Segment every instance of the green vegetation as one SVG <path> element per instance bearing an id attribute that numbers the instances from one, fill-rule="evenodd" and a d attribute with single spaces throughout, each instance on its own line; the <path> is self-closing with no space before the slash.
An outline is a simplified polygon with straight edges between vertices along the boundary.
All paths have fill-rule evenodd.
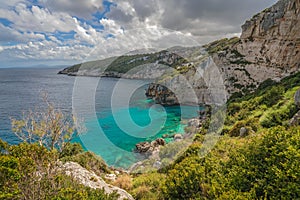
<path id="1" fill-rule="evenodd" d="M 30 144 L 24 143 L 14 146 L 10 146 L 0 140 L 1 151 L 0 154 L 0 199 L 79 199 L 77 200 L 86 199 L 117 199 L 117 195 L 114 193 L 110 195 L 105 194 L 103 190 L 97 189 L 96 190 L 82 185 L 63 173 L 63 171 L 59 170 L 57 160 L 61 154 L 56 150 L 50 150 L 36 143 Z"/>
<path id="2" fill-rule="evenodd" d="M 80 70 L 90 70 L 99 69 L 106 72 L 110 72 L 125 73 L 139 66 L 142 66 L 147 64 L 159 62 L 157 63 L 168 66 L 177 69 L 178 66 L 182 66 L 181 70 L 186 71 L 186 66 L 181 65 L 188 62 L 186 59 L 174 53 L 164 50 L 159 52 L 143 54 L 128 55 L 124 55 L 117 57 L 112 57 L 104 60 L 92 61 L 74 65 L 63 70 L 64 73 L 72 73 L 77 72 Z"/>
<path id="3" fill-rule="evenodd" d="M 254 93 L 244 96 L 237 95 L 229 100 L 227 104 L 227 116 L 220 140 L 204 158 L 200 156 L 204 136 L 207 132 L 208 125 L 204 125 L 196 135 L 194 141 L 173 163 L 163 164 L 164 168 L 158 171 L 141 174 L 121 174 L 113 184 L 127 190 L 137 199 L 297 199 L 300 195 L 300 126 L 289 126 L 289 121 L 299 109 L 294 103 L 294 95 L 300 87 L 300 72 L 277 82 L 268 80 L 261 84 L 259 88 Z M 117 198 L 116 194 L 106 195 L 103 190 L 95 190 L 79 184 L 61 171 L 57 170 L 58 160 L 63 162 L 70 161 L 77 162 L 86 168 L 94 171 L 99 175 L 110 173 L 110 169 L 105 164 L 102 159 L 89 152 L 84 152 L 79 144 L 64 143 L 63 148 L 59 148 L 59 145 L 49 145 L 38 138 L 40 131 L 36 131 L 32 134 L 36 140 L 25 142 L 15 146 L 10 146 L 0 140 L 0 199 L 113 199 Z M 160 156 L 167 158 L 176 154 L 176 142 L 172 145 L 161 149 Z M 37 127 L 50 127 L 32 120 Z M 62 124 L 58 123 L 59 128 L 54 130 L 66 130 L 61 128 Z M 56 135 L 57 132 L 49 131 L 50 135 Z M 16 124 L 21 124 L 25 131 L 24 123 L 16 122 Z M 54 120 L 46 122 L 51 124 Z M 58 117 L 61 115 L 52 115 Z"/>
<path id="4" fill-rule="evenodd" d="M 132 192 L 133 196 L 138 199 L 144 199 L 147 197 L 156 197 L 153 199 L 297 199 L 300 195 L 300 130 L 299 126 L 293 127 L 289 126 L 288 122 L 297 111 L 294 101 L 294 94 L 300 87 L 300 73 L 284 79 L 278 83 L 268 80 L 261 84 L 258 90 L 249 95 L 232 97 L 228 103 L 227 108 L 227 117 L 223 131 L 223 135 L 214 148 L 204 157 L 200 157 L 199 154 L 202 144 L 201 144 L 205 131 L 205 127 L 196 135 L 194 144 L 189 147 L 183 155 L 178 158 L 173 164 L 162 169 L 158 172 L 154 173 L 156 177 L 165 177 L 162 181 L 157 184 L 156 190 L 152 190 L 155 179 L 153 174 L 144 174 L 133 178 L 133 182 L 138 181 L 140 185 L 133 185 L 130 191 L 142 191 L 140 192 Z M 241 127 L 246 130 L 245 134 L 240 135 Z"/>
<path id="5" fill-rule="evenodd" d="M 216 53 L 220 51 L 226 50 L 233 45 L 238 43 L 241 40 L 237 37 L 235 37 L 228 39 L 229 38 L 225 38 L 220 40 L 215 41 L 204 46 L 210 55 L 211 54 Z M 244 57 L 238 51 L 234 50 L 233 54 L 234 53 L 239 57 Z"/>
<path id="6" fill-rule="evenodd" d="M 6 143 L 0 140 L 0 199 L 81 199 L 117 199 L 118 196 L 115 192 L 109 195 L 105 194 L 104 190 L 90 188 L 82 185 L 73 179 L 73 177 L 67 176 L 61 167 L 61 162 L 72 161 L 77 162 L 88 170 L 93 170 L 99 175 L 110 171 L 102 159 L 90 152 L 84 152 L 80 144 L 71 144 L 70 141 L 76 133 L 73 122 L 68 119 L 61 110 L 54 109 L 53 105 L 47 101 L 48 108 L 43 112 L 31 112 L 20 120 L 12 119 L 12 126 L 15 133 L 23 142 L 18 145 L 10 146 Z"/>

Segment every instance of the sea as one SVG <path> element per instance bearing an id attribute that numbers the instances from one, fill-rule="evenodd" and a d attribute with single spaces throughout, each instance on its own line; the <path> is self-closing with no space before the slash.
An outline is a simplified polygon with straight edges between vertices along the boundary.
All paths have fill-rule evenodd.
<path id="1" fill-rule="evenodd" d="M 0 138 L 10 144 L 18 144 L 20 141 L 11 130 L 11 118 L 20 119 L 30 110 L 37 111 L 45 109 L 46 106 L 43 100 L 43 94 L 47 94 L 49 101 L 53 103 L 55 107 L 70 115 L 73 114 L 76 118 L 80 135 L 72 141 L 81 143 L 85 150 L 89 150 L 102 157 L 108 165 L 116 167 L 127 168 L 142 158 L 136 153 L 134 153 L 135 145 L 140 142 L 147 141 L 151 142 L 157 138 L 178 133 L 183 134 L 187 120 L 196 117 L 200 107 L 190 106 L 171 106 L 165 107 L 156 104 L 145 96 L 145 91 L 151 80 L 135 80 L 99 77 L 78 77 L 62 75 L 57 74 L 60 69 L 54 68 L 9 68 L 5 69 L 0 69 Z M 166 142 L 171 142 L 170 137 Z"/>

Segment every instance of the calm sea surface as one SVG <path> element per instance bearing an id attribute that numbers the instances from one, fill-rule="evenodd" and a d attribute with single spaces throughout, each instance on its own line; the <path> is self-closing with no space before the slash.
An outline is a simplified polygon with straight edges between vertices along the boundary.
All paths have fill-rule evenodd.
<path id="1" fill-rule="evenodd" d="M 183 133 L 184 124 L 181 123 L 183 119 L 188 119 L 196 116 L 198 108 L 187 106 L 164 107 L 155 105 L 144 96 L 147 81 L 137 80 L 130 80 L 107 78 L 77 77 L 72 77 L 61 75 L 57 75 L 58 69 L 0 69 L 0 138 L 5 141 L 11 144 L 15 144 L 19 142 L 18 138 L 11 131 L 10 117 L 21 119 L 22 113 L 30 110 L 39 109 L 45 107 L 41 95 L 44 91 L 48 93 L 49 100 L 53 102 L 55 106 L 69 113 L 73 112 L 80 118 L 86 128 L 86 132 L 79 137 L 75 139 L 83 145 L 85 149 L 90 150 L 101 156 L 109 165 L 126 168 L 138 160 L 138 156 L 132 153 L 136 143 L 143 141 L 150 141 L 165 134 Z"/>

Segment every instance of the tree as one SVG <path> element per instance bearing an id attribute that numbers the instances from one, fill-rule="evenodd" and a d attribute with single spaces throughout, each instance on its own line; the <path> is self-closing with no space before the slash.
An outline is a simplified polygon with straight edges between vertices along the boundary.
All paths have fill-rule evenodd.
<path id="1" fill-rule="evenodd" d="M 59 109 L 55 109 L 52 103 L 48 101 L 46 94 L 43 99 L 47 106 L 48 107 L 40 112 L 30 110 L 28 114 L 23 116 L 21 120 L 14 119 L 14 118 L 11 119 L 12 125 L 12 130 L 18 138 L 24 142 L 33 143 L 38 142 L 40 146 L 44 146 L 49 149 L 52 150 L 56 148 L 60 151 L 62 151 L 66 144 L 78 135 L 78 131 L 76 131 L 74 123 L 76 119 L 72 115 L 68 116 Z"/>

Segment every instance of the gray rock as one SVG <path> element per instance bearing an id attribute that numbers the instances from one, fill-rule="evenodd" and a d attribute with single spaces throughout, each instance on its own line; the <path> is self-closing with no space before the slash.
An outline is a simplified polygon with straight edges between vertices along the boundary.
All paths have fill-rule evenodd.
<path id="1" fill-rule="evenodd" d="M 300 106 L 300 89 L 296 91 L 298 92 L 295 93 L 294 99 L 295 103 L 299 108 Z"/>
<path id="2" fill-rule="evenodd" d="M 158 145 L 163 146 L 166 144 L 165 140 L 161 138 L 159 138 L 155 140 Z"/>
<path id="3" fill-rule="evenodd" d="M 148 151 L 150 149 L 151 145 L 149 142 L 142 142 L 137 144 L 136 145 L 136 151 L 139 153 L 144 153 Z"/>
<path id="4" fill-rule="evenodd" d="M 174 137 L 174 141 L 182 140 L 183 138 L 184 137 L 180 134 L 175 134 Z"/>
<path id="5" fill-rule="evenodd" d="M 153 165 L 153 167 L 159 169 L 160 168 L 162 163 L 160 161 L 156 161 Z"/>
<path id="6" fill-rule="evenodd" d="M 160 138 L 159 138 L 155 140 L 150 143 L 148 142 L 141 142 L 137 144 L 136 145 L 136 152 L 141 153 L 149 153 L 153 152 L 156 148 L 160 146 L 164 146 L 166 143 L 164 139 Z"/>
<path id="7" fill-rule="evenodd" d="M 201 123 L 199 119 L 190 119 L 188 122 L 188 126 L 192 126 L 197 128 L 200 127 Z"/>
<path id="8" fill-rule="evenodd" d="M 240 137 L 242 137 L 246 136 L 248 132 L 247 128 L 243 127 L 240 129 Z"/>
<path id="9" fill-rule="evenodd" d="M 93 172 L 91 172 L 81 166 L 77 163 L 73 162 L 67 162 L 60 168 L 67 174 L 65 175 L 71 176 L 80 183 L 91 188 L 96 189 L 104 189 L 105 193 L 110 194 L 114 192 L 115 191 L 120 195 L 118 199 L 123 199 L 134 200 L 134 198 L 128 193 L 124 190 L 106 183 L 102 178 L 98 176 Z"/>

